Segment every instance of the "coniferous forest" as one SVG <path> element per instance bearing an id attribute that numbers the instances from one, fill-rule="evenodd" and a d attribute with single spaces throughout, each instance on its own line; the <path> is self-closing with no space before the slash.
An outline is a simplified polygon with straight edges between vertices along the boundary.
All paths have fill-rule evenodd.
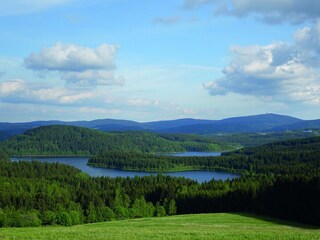
<path id="1" fill-rule="evenodd" d="M 57 125 L 50 125 L 28 130 L 23 134 L 18 135 L 0 143 L 0 147 L 4 148 L 10 155 L 23 156 L 33 156 L 37 155 L 50 156 L 91 156 L 106 151 L 127 151 L 144 153 L 149 152 L 173 152 L 196 151 L 222 151 L 232 149 L 226 144 L 222 144 L 215 140 L 211 140 L 205 137 L 193 135 L 171 134 L 160 134 L 145 132 L 127 131 L 129 132 L 114 132 L 110 133 L 102 132 L 97 130 L 80 127 Z"/>
<path id="2" fill-rule="evenodd" d="M 320 225 L 320 180 L 319 161 L 320 137 L 279 142 L 257 147 L 247 148 L 223 154 L 223 156 L 214 158 L 190 158 L 190 162 L 194 162 L 194 166 L 198 166 L 235 171 L 242 174 L 240 178 L 224 181 L 212 181 L 200 184 L 189 179 L 168 177 L 162 175 L 146 177 L 125 178 L 90 177 L 77 169 L 66 165 L 34 162 L 11 162 L 5 152 L 1 150 L 0 159 L 0 225 L 4 227 L 9 226 L 22 227 L 20 226 L 61 225 L 68 226 L 77 224 L 131 218 L 171 215 L 178 214 L 212 212 L 251 212 L 314 225 Z M 132 158 L 132 164 L 136 164 L 140 157 L 145 157 L 141 164 L 148 164 L 149 160 L 155 159 L 144 154 L 123 153 L 123 157 Z M 158 156 L 169 163 L 177 158 Z M 114 158 L 121 156 L 117 153 Z M 146 170 L 151 166 L 145 165 Z"/>

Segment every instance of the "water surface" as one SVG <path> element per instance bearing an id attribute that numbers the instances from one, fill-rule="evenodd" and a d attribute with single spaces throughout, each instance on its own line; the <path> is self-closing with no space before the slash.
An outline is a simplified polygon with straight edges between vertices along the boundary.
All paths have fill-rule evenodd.
<path id="1" fill-rule="evenodd" d="M 128 171 L 115 169 L 99 168 L 92 167 L 87 165 L 88 157 L 20 157 L 18 158 L 12 158 L 12 161 L 30 161 L 34 160 L 42 162 L 49 162 L 53 163 L 57 162 L 69 165 L 77 168 L 93 177 L 103 176 L 114 177 L 127 177 L 144 176 L 157 175 L 158 173 L 147 172 L 135 171 Z M 231 179 L 239 177 L 239 175 L 225 172 L 203 171 L 187 171 L 177 172 L 161 173 L 164 175 L 189 178 L 197 181 L 201 183 L 212 180 L 212 178 L 218 180 L 222 180 Z"/>

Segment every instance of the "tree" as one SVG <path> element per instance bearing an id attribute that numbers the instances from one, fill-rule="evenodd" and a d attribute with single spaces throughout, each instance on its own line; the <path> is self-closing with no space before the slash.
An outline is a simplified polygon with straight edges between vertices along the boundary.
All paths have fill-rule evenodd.
<path id="1" fill-rule="evenodd" d="M 89 207 L 87 210 L 87 222 L 89 223 L 93 223 L 98 221 L 97 217 L 97 213 L 94 205 L 92 202 L 90 202 Z"/>
<path id="2" fill-rule="evenodd" d="M 63 211 L 61 212 L 59 212 L 56 217 L 56 222 L 58 225 L 67 226 L 71 226 L 72 224 L 72 220 L 70 216 L 67 212 Z"/>
<path id="3" fill-rule="evenodd" d="M 168 205 L 168 215 L 175 215 L 177 213 L 177 209 L 175 200 L 173 199 L 171 199 Z"/>
<path id="4" fill-rule="evenodd" d="M 158 203 L 157 202 L 155 209 L 155 216 L 157 217 L 161 217 L 166 216 L 166 212 L 164 207 Z"/>

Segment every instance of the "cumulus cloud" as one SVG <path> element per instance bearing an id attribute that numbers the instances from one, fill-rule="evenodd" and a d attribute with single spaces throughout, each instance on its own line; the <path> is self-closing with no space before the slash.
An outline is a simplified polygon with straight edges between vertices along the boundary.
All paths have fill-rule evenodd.
<path id="1" fill-rule="evenodd" d="M 311 20 L 312 21 L 318 19 L 320 16 L 319 11 L 320 5 L 320 1 L 316 0 L 299 1 L 293 0 L 264 0 L 260 1 L 252 0 L 232 0 L 229 4 L 229 0 L 185 0 L 184 3 L 185 8 L 189 9 L 193 9 L 201 6 L 211 4 L 216 15 L 217 14 L 225 14 L 234 16 L 240 18 L 248 16 L 253 16 L 258 19 L 268 23 L 275 24 L 285 22 L 296 24 Z"/>
<path id="2" fill-rule="evenodd" d="M 38 104 L 71 105 L 75 105 L 87 102 L 90 99 L 96 97 L 95 92 L 83 91 L 75 91 L 63 88 L 53 87 L 43 85 L 36 83 L 31 83 L 21 79 L 12 80 L 0 83 L 0 99 L 2 102 L 15 103 L 33 103 Z"/>
<path id="3" fill-rule="evenodd" d="M 69 3 L 73 1 L 74 0 L 43 0 L 39 1 L 33 0 L 3 0 L 1 1 L 0 2 L 0 16 L 9 15 L 24 14 L 29 13 L 36 12 L 47 9 L 53 7 Z"/>
<path id="4" fill-rule="evenodd" d="M 222 72 L 224 76 L 211 82 L 205 83 L 204 86 L 212 95 L 224 95 L 231 92 L 246 95 L 251 95 L 266 99 L 275 98 L 282 101 L 301 101 L 311 103 L 320 103 L 320 77 L 319 73 L 320 49 L 320 42 L 315 40 L 320 38 L 320 23 L 319 21 L 311 27 L 299 29 L 295 34 L 295 40 L 293 44 L 278 42 L 263 46 L 235 46 L 231 48 L 232 60 L 230 64 L 224 68 Z"/>
<path id="5" fill-rule="evenodd" d="M 180 17 L 178 16 L 173 16 L 169 17 L 157 17 L 154 19 L 154 23 L 159 24 L 171 25 L 176 24 L 180 21 Z"/>
<path id="6" fill-rule="evenodd" d="M 58 72 L 61 78 L 69 83 L 91 86 L 102 85 L 123 84 L 124 80 L 123 77 L 115 77 L 114 71 L 115 69 L 115 61 L 117 46 L 105 44 L 100 45 L 96 48 L 91 48 L 74 45 L 72 44 L 56 43 L 53 47 L 43 49 L 38 53 L 33 53 L 26 58 L 25 57 L 24 63 L 27 68 L 40 72 Z"/>

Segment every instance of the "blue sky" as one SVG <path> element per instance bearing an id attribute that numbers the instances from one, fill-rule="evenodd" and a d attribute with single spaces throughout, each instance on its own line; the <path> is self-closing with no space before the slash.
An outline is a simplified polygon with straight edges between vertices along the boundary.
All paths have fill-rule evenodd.
<path id="1" fill-rule="evenodd" d="M 316 0 L 297 1 L 293 0 L 273 0 L 265 1 L 243 0 L 168 0 L 161 1 L 119 0 L 9 0 L 2 0 L 0 4 L 0 121 L 14 122 L 55 119 L 62 120 L 88 120 L 100 118 L 111 118 L 144 121 L 184 118 L 222 119 L 227 117 L 260 114 L 269 112 L 299 117 L 305 119 L 320 119 L 320 78 L 319 74 L 320 54 L 320 22 L 319 17 L 320 2 Z"/>

